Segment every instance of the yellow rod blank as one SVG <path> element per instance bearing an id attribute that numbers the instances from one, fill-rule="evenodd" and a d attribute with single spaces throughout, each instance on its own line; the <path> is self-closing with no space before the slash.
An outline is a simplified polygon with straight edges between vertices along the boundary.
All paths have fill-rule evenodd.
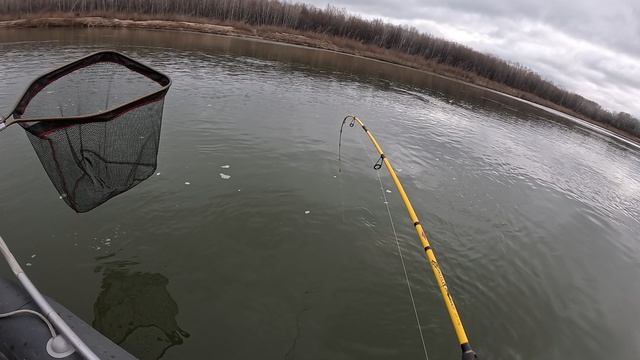
<path id="1" fill-rule="evenodd" d="M 424 249 L 429 264 L 432 270 L 448 313 L 456 334 L 458 341 L 461 346 L 463 354 L 463 359 L 475 359 L 476 356 L 470 345 L 460 317 L 456 308 L 452 297 L 449 291 L 442 272 L 424 230 L 406 193 L 397 175 L 387 157 L 384 153 L 381 147 L 371 132 L 358 117 L 349 115 L 347 118 L 351 118 L 361 126 L 381 157 L 385 166 L 389 173 L 399 193 Z"/>

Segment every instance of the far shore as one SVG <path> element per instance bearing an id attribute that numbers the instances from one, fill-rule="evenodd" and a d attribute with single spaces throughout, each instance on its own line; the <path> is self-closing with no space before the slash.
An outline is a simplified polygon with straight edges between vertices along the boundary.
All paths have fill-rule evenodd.
<path id="1" fill-rule="evenodd" d="M 213 23 L 204 19 L 179 19 L 165 20 L 142 18 L 136 15 L 134 19 L 122 19 L 92 16 L 78 17 L 67 14 L 56 14 L 49 17 L 30 17 L 18 19 L 3 18 L 0 14 L 0 29 L 11 28 L 79 27 L 84 28 L 97 27 L 184 31 L 265 40 L 337 52 L 385 62 L 414 69 L 486 89 L 541 106 L 557 116 L 559 111 L 571 120 L 585 121 L 628 142 L 640 145 L 640 138 L 614 127 L 595 121 L 573 111 L 543 99 L 535 95 L 511 88 L 499 83 L 490 81 L 459 69 L 427 61 L 422 58 L 397 51 L 379 48 L 348 39 L 307 32 L 296 32 L 289 29 L 266 26 L 255 27 L 241 23 Z"/>

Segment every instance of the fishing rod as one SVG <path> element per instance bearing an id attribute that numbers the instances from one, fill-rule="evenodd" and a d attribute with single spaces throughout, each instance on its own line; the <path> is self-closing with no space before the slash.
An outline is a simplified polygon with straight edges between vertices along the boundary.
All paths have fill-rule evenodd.
<path id="1" fill-rule="evenodd" d="M 443 274 L 423 228 L 409 199 L 399 179 L 390 162 L 376 139 L 371 132 L 360 119 L 353 115 L 348 115 L 343 119 L 340 130 L 339 145 L 339 160 L 340 158 L 341 138 L 345 123 L 350 119 L 349 127 L 354 127 L 356 123 L 363 129 L 371 142 L 380 156 L 372 168 L 379 170 L 384 165 L 388 171 L 399 193 L 424 249 L 427 259 L 439 288 L 442 297 L 462 351 L 462 360 L 470 360 L 477 359 L 477 354 L 473 351 L 468 339 L 460 317 L 446 283 Z"/>

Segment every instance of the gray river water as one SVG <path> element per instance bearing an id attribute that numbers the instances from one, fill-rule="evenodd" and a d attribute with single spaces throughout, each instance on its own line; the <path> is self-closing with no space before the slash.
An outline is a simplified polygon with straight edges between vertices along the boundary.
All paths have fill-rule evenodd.
<path id="1" fill-rule="evenodd" d="M 340 54 L 269 43 L 206 35 L 156 31 L 50 29 L 46 30 L 0 30 L 0 112 L 7 113 L 34 76 L 96 50 L 116 49 L 171 76 L 174 83 L 166 99 L 156 176 L 88 213 L 76 214 L 59 197 L 19 125 L 0 133 L 0 232 L 39 288 L 142 359 L 418 359 L 424 356 L 399 256 L 376 173 L 371 166 L 377 156 L 361 130 L 346 128 L 343 138 L 341 174 L 337 162 L 339 123 L 348 112 L 359 115 L 378 138 L 395 167 L 429 235 L 473 346 L 484 359 L 637 359 L 640 352 L 640 152 L 512 99 L 416 71 Z M 429 267 L 399 197 L 386 172 L 380 173 L 403 253 L 430 359 L 458 359 L 460 350 Z M 2 265 L 0 275 L 10 276 L 7 266 Z"/>

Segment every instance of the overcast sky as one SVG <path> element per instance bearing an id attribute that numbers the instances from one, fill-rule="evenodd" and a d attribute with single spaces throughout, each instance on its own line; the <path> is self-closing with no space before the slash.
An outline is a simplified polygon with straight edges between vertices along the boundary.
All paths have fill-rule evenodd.
<path id="1" fill-rule="evenodd" d="M 534 70 L 555 83 L 599 103 L 605 108 L 616 111 L 626 111 L 640 118 L 640 0 L 451 0 L 447 1 L 425 0 L 337 0 L 333 1 L 315 0 L 302 0 L 320 7 L 330 4 L 368 18 L 381 18 L 391 23 L 412 25 L 421 31 L 464 44 L 480 51 L 494 54 L 504 59 L 520 63 Z"/>

